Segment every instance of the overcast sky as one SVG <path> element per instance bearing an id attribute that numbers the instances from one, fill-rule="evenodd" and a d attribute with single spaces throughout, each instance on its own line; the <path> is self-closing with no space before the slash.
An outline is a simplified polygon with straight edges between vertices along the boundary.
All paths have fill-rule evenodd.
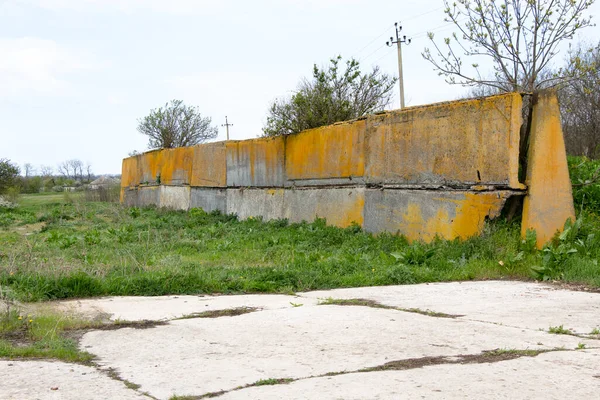
<path id="1" fill-rule="evenodd" d="M 403 48 L 406 104 L 414 105 L 456 99 L 466 92 L 464 88 L 447 85 L 420 56 L 424 47 L 429 46 L 426 31 L 434 31 L 439 38 L 452 33 L 452 25 L 444 23 L 443 0 L 406 0 L 384 1 L 337 0 L 0 0 L 0 158 L 8 158 L 22 167 L 24 163 L 55 166 L 62 161 L 75 158 L 91 164 L 94 173 L 120 173 L 122 159 L 134 150 L 147 150 L 147 139 L 136 131 L 137 119 L 172 99 L 180 99 L 189 105 L 195 105 L 219 127 L 219 140 L 225 139 L 225 115 L 233 125 L 230 132 L 231 139 L 245 139 L 259 136 L 270 104 L 275 98 L 291 94 L 302 77 L 310 76 L 313 64 L 326 65 L 330 58 L 338 54 L 360 60 L 363 71 L 379 64 L 384 72 L 397 75 L 396 49 L 385 47 L 385 41 L 394 33 L 393 22 L 401 21 L 406 35 L 413 38 L 412 44 Z M 584 30 L 580 39 L 597 40 L 600 36 L 599 27 Z M 397 88 L 392 108 L 399 108 Z M 600 7 L 595 3 L 590 12 L 595 16 Z"/>

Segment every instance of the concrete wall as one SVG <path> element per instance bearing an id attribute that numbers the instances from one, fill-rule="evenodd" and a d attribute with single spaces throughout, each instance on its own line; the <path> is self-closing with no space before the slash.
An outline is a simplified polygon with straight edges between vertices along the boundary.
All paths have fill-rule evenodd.
<path id="1" fill-rule="evenodd" d="M 526 194 L 526 187 L 519 179 L 519 149 L 523 102 L 520 94 L 514 93 L 484 98 L 429 105 L 382 113 L 282 137 L 213 143 L 184 148 L 153 151 L 123 160 L 122 201 L 125 205 L 154 205 L 178 209 L 200 208 L 236 214 L 241 218 L 260 216 L 266 219 L 286 218 L 293 222 L 325 218 L 331 224 L 344 227 L 356 222 L 370 232 L 391 232 L 404 234 L 411 240 L 431 240 L 437 236 L 448 239 L 469 237 L 482 232 L 485 219 L 498 217 L 509 196 Z M 561 209 L 569 210 L 570 194 L 563 190 L 566 162 L 558 117 L 555 94 L 549 93 L 536 103 L 534 113 L 527 185 L 531 187 L 554 188 L 553 179 L 558 177 L 562 188 Z M 548 240 L 571 213 L 553 212 L 549 222 L 540 217 L 550 209 L 548 202 L 553 195 L 537 188 L 526 200 L 527 226 L 543 231 L 542 241 Z"/>

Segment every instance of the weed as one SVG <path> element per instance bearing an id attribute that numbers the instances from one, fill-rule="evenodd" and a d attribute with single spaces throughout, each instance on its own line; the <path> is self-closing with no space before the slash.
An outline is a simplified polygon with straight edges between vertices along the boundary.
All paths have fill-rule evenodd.
<path id="1" fill-rule="evenodd" d="M 563 325 L 559 325 L 561 326 L 556 326 L 552 327 L 552 326 L 548 329 L 548 333 L 555 334 L 571 335 L 573 334 L 571 330 L 564 328 Z"/>
<path id="2" fill-rule="evenodd" d="M 590 333 L 590 335 L 600 335 L 600 329 L 598 328 L 594 328 Z"/>
<path id="3" fill-rule="evenodd" d="M 575 348 L 578 349 L 584 349 L 586 348 L 586 344 L 582 343 L 578 343 L 577 347 Z"/>

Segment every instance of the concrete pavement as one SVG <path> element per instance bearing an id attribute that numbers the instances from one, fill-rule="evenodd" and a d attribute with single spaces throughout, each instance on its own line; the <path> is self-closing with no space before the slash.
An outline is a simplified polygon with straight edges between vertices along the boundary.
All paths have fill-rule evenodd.
<path id="1" fill-rule="evenodd" d="M 53 305 L 59 309 L 93 317 L 104 314 L 114 320 L 148 320 L 169 322 L 149 329 L 128 328 L 87 332 L 81 339 L 80 347 L 97 356 L 94 367 L 48 361 L 0 361 L 0 399 L 130 399 L 145 398 L 168 399 L 174 396 L 187 396 L 191 399 L 213 396 L 224 399 L 297 399 L 498 398 L 523 399 L 596 398 L 600 392 L 600 336 L 594 333 L 600 328 L 600 294 L 562 289 L 537 283 L 491 281 L 343 289 L 286 295 L 125 297 L 60 302 Z M 550 334 L 548 328 L 562 326 L 572 334 L 566 335 Z"/>

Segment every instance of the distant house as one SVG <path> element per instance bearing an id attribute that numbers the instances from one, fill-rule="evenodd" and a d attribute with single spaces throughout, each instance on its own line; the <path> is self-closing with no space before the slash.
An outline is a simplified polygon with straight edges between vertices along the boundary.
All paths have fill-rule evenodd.
<path id="1" fill-rule="evenodd" d="M 118 186 L 120 185 L 120 181 L 119 179 L 108 176 L 105 175 L 100 177 L 93 181 L 89 183 L 88 187 L 90 190 L 107 189 L 111 187 Z"/>

